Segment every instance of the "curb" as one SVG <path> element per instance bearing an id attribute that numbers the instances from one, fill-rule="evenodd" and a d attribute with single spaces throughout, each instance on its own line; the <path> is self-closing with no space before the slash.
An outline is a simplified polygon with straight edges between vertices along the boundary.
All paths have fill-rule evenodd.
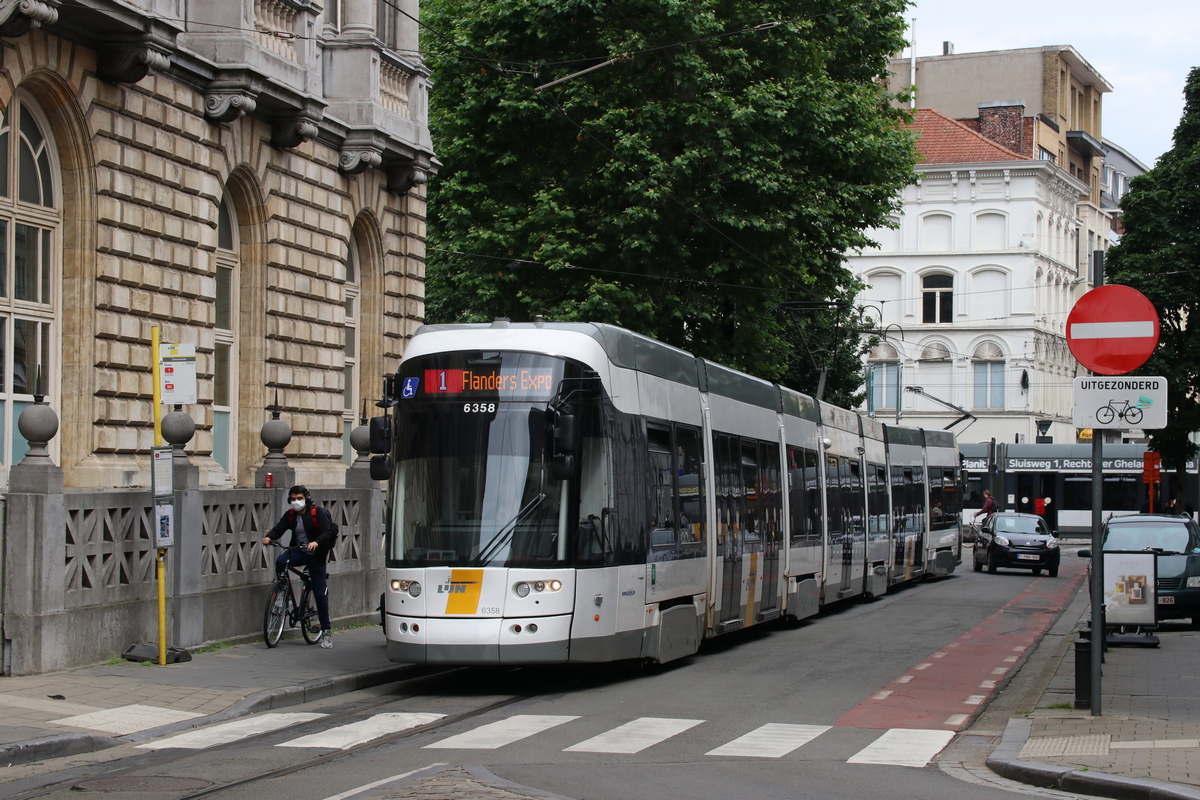
<path id="1" fill-rule="evenodd" d="M 299 684 L 262 690 L 250 694 L 218 712 L 117 737 L 75 732 L 59 734 L 0 746 L 0 764 L 11 766 L 66 756 L 78 755 L 145 740 L 176 732 L 266 711 L 297 705 L 401 680 L 417 669 L 416 665 L 397 665 L 327 678 L 318 678 Z"/>
<path id="2" fill-rule="evenodd" d="M 1064 791 L 1127 800 L 1200 800 L 1200 790 L 1152 780 L 1123 777 L 1096 771 L 1082 771 L 1069 767 L 1046 764 L 1041 762 L 1019 760 L 1018 755 L 1030 735 L 1031 721 L 1026 719 L 1011 719 L 1007 725 L 1001 742 L 986 761 L 988 767 L 1003 777 L 1043 788 L 1052 788 Z"/>

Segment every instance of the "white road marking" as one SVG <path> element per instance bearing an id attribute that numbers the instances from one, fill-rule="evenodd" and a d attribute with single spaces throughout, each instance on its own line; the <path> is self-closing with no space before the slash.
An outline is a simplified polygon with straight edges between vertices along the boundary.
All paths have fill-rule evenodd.
<path id="1" fill-rule="evenodd" d="M 923 670 L 928 668 L 932 666 L 932 662 L 927 662 L 925 663 L 919 664 L 914 667 L 914 669 L 919 670 Z"/>
<path id="2" fill-rule="evenodd" d="M 367 719 L 333 728 L 276 745 L 277 747 L 304 748 L 347 749 L 368 742 L 386 735 L 427 724 L 443 718 L 443 714 L 425 713 L 393 712 L 377 714 Z"/>
<path id="3" fill-rule="evenodd" d="M 986 699 L 986 695 L 972 695 L 967 698 L 964 702 L 965 704 L 974 705 L 979 705 Z"/>
<path id="4" fill-rule="evenodd" d="M 944 652 L 938 652 L 933 655 L 933 658 L 942 658 L 948 655 Z"/>
<path id="5" fill-rule="evenodd" d="M 98 730 L 124 735 L 198 717 L 203 715 L 199 713 L 135 704 L 92 712 L 50 721 L 55 724 Z"/>
<path id="6" fill-rule="evenodd" d="M 795 750 L 811 741 L 821 734 L 830 729 L 830 726 L 769 723 L 705 754 L 711 756 L 737 756 L 767 758 L 779 758 Z"/>
<path id="7" fill-rule="evenodd" d="M 1150 338 L 1154 336 L 1154 324 L 1152 320 L 1137 320 L 1133 321 L 1111 322 L 1076 323 L 1071 325 L 1071 338 L 1080 339 Z"/>
<path id="8" fill-rule="evenodd" d="M 578 718 L 577 716 L 543 715 L 516 715 L 440 741 L 426 746 L 424 749 L 496 749 Z"/>
<path id="9" fill-rule="evenodd" d="M 955 714 L 948 717 L 947 720 L 942 724 L 949 726 L 958 726 L 964 724 L 970 715 L 964 714 Z"/>
<path id="10" fill-rule="evenodd" d="M 583 752 L 633 754 L 659 743 L 704 722 L 704 720 L 643 717 L 622 725 L 578 744 L 565 748 L 563 752 Z"/>
<path id="11" fill-rule="evenodd" d="M 989 689 L 994 689 L 998 683 L 993 680 L 986 680 L 980 683 L 980 688 Z"/>
<path id="12" fill-rule="evenodd" d="M 435 762 L 421 768 L 413 770 L 369 783 L 341 793 L 327 797 L 323 800 L 346 800 L 346 798 L 391 782 L 401 780 L 422 771 L 440 766 L 446 766 L 448 762 Z"/>
<path id="13" fill-rule="evenodd" d="M 904 675 L 897 679 L 897 683 L 905 684 L 912 681 L 915 676 L 909 675 Z"/>
<path id="14" fill-rule="evenodd" d="M 1017 646 L 1012 648 L 1014 652 L 1023 652 L 1028 648 L 1025 646 Z"/>
<path id="15" fill-rule="evenodd" d="M 1016 662 L 1020 658 L 1016 656 L 1010 656 L 1003 659 L 1006 662 Z"/>
<path id="16" fill-rule="evenodd" d="M 872 696 L 872 699 L 877 700 L 881 700 L 885 699 L 894 692 L 891 690 L 883 690 L 876 693 Z"/>
<path id="17" fill-rule="evenodd" d="M 326 716 L 321 713 L 270 713 L 244 719 L 240 719 L 188 732 L 172 737 L 139 744 L 138 748 L 155 750 L 176 748 L 183 749 L 200 749 L 229 743 L 255 735 L 265 733 Z"/>
<path id="18" fill-rule="evenodd" d="M 890 765 L 917 767 L 923 767 L 941 751 L 956 735 L 953 731 L 918 729 L 889 729 L 874 742 L 848 759 L 847 763 Z"/>
<path id="19" fill-rule="evenodd" d="M 1004 675 L 1010 669 L 1007 667 L 992 668 L 991 674 L 998 675 Z"/>

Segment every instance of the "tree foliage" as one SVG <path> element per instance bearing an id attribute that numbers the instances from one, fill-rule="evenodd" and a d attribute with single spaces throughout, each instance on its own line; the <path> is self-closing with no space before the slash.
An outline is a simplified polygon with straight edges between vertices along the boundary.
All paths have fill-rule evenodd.
<path id="1" fill-rule="evenodd" d="M 1168 428 L 1150 433 L 1151 446 L 1163 455 L 1164 467 L 1182 475 L 1185 461 L 1197 452 L 1188 435 L 1200 429 L 1200 398 L 1195 387 L 1200 386 L 1200 294 L 1200 67 L 1192 70 L 1185 85 L 1185 110 L 1174 134 L 1174 147 L 1160 158 L 1153 169 L 1131 181 L 1129 192 L 1121 199 L 1123 234 L 1120 243 L 1109 249 L 1105 266 L 1110 282 L 1131 286 L 1146 295 L 1159 311 L 1161 327 L 1160 343 L 1156 351 L 1138 373 L 1165 376 L 1168 382 Z"/>
<path id="2" fill-rule="evenodd" d="M 889 56 L 904 47 L 902 12 L 908 1 L 782 0 L 424 0 L 424 39 L 434 79 L 430 124 L 442 168 L 430 184 L 427 313 L 430 321 L 487 321 L 496 316 L 606 322 L 624 326 L 771 380 L 811 381 L 815 374 L 781 302 L 804 302 L 824 312 L 810 313 L 801 323 L 859 352 L 858 331 L 829 326 L 859 287 L 841 254 L 868 244 L 863 230 L 884 224 L 902 186 L 914 179 L 912 139 L 883 84 Z M 532 88 L 624 54 L 631 57 L 536 94 Z M 851 357 L 853 372 L 833 376 L 847 399 L 861 383 L 861 362 Z"/>

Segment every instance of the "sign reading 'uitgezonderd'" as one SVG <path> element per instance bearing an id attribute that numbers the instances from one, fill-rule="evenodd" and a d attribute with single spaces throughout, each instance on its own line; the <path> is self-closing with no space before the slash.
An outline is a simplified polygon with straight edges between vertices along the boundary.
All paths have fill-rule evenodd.
<path id="1" fill-rule="evenodd" d="M 1123 376 L 1119 377 L 1081 377 L 1074 380 L 1074 409 L 1073 420 L 1076 427 L 1114 430 L 1147 429 L 1161 429 L 1167 426 L 1167 380 L 1159 376 Z"/>

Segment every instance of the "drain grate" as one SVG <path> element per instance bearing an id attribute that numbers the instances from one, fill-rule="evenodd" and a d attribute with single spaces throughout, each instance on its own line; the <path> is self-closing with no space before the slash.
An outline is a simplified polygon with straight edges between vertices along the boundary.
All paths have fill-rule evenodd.
<path id="1" fill-rule="evenodd" d="M 131 776 L 127 775 L 87 780 L 74 785 L 74 789 L 88 791 L 111 792 L 165 792 L 201 789 L 213 785 L 211 781 L 199 778 L 174 776 Z"/>

